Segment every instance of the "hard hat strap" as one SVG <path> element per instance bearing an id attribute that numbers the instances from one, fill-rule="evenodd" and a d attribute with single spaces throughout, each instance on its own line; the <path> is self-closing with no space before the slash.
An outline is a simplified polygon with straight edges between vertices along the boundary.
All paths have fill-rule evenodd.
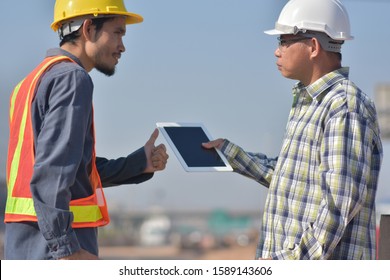
<path id="1" fill-rule="evenodd" d="M 340 40 L 335 40 L 331 38 L 326 34 L 322 32 L 314 32 L 308 31 L 304 33 L 299 34 L 304 37 L 311 38 L 315 37 L 319 42 L 322 48 L 327 51 L 334 52 L 341 52 L 341 48 L 344 41 Z"/>
<path id="2" fill-rule="evenodd" d="M 78 30 L 83 25 L 84 21 L 86 18 L 84 17 L 82 18 L 74 19 L 74 20 L 64 23 L 59 27 L 58 32 L 59 35 L 61 40 L 66 36 Z"/>

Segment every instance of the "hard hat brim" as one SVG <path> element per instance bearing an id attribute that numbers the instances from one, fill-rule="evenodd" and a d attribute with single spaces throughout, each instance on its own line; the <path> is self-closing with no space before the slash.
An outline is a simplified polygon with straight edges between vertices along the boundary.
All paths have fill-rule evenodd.
<path id="1" fill-rule="evenodd" d="M 90 15 L 84 13 L 79 15 L 85 17 L 91 16 L 89 17 L 91 18 L 95 18 L 103 16 L 111 16 L 109 15 L 116 16 L 126 16 L 126 24 L 133 24 L 140 23 L 144 20 L 142 16 L 134 13 L 128 12 L 114 12 L 116 13 L 108 12 L 97 12 L 99 13 L 88 14 Z M 63 23 L 74 18 L 78 16 L 76 15 L 72 15 L 71 17 L 67 18 L 65 18 L 59 22 L 60 21 L 55 21 L 51 24 L 51 28 L 55 31 L 57 31 L 62 24 Z"/>
<path id="2" fill-rule="evenodd" d="M 264 31 L 265 34 L 270 35 L 278 35 L 287 34 L 276 29 L 270 29 L 272 30 L 268 30 Z"/>

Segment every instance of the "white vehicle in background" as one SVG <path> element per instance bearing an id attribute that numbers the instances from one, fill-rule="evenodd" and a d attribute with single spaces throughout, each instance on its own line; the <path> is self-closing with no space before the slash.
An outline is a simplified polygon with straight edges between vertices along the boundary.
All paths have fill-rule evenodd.
<path id="1" fill-rule="evenodd" d="M 140 244 L 144 246 L 162 246 L 167 244 L 169 240 L 169 236 L 171 229 L 171 223 L 170 219 L 166 216 L 162 214 L 154 214 L 143 222 L 140 228 Z"/>

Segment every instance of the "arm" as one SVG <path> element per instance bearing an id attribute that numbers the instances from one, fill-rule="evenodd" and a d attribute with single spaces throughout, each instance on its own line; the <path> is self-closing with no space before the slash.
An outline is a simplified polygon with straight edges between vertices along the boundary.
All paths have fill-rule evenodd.
<path id="1" fill-rule="evenodd" d="M 252 179 L 267 187 L 268 187 L 271 181 L 273 172 L 278 158 L 272 159 L 267 158 L 264 154 L 258 153 L 252 153 L 246 152 L 240 147 L 236 145 L 225 139 L 220 138 L 202 145 L 206 148 L 215 148 L 220 149 L 227 159 L 233 168 L 234 172 L 236 172 Z"/>
<path id="2" fill-rule="evenodd" d="M 156 129 L 144 146 L 126 157 L 119 158 L 115 160 L 109 160 L 99 157 L 96 158 L 96 163 L 103 186 L 106 187 L 124 184 L 137 184 L 146 181 L 153 177 L 153 172 L 165 169 L 168 157 L 166 150 L 165 145 L 161 144 L 155 147 L 155 142 L 159 133 L 157 129 Z"/>
<path id="3" fill-rule="evenodd" d="M 35 163 L 31 185 L 31 190 L 40 230 L 46 240 L 51 254 L 56 259 L 72 255 L 80 250 L 80 245 L 72 228 L 73 215 L 69 210 L 69 203 L 72 197 L 71 188 L 75 183 L 78 170 L 83 157 L 85 136 L 90 132 L 90 119 L 92 107 L 92 84 L 87 74 L 81 71 L 69 71 L 52 80 L 49 85 L 43 86 L 38 90 L 35 102 L 38 102 L 37 108 L 44 111 L 44 116 L 35 136 Z"/>
<path id="4" fill-rule="evenodd" d="M 120 185 L 125 184 L 136 184 L 141 183 L 153 177 L 153 173 L 144 173 L 146 166 L 146 157 L 145 153 L 144 148 L 141 148 L 126 157 L 122 157 L 117 159 L 113 159 L 109 160 L 105 158 L 100 157 L 96 157 L 96 164 L 100 177 L 103 187 L 107 187 Z"/>
<path id="5" fill-rule="evenodd" d="M 318 178 L 321 191 L 321 204 L 316 218 L 304 231 L 300 241 L 292 250 L 287 250 L 274 253 L 271 258 L 284 259 L 327 259 L 332 256 L 333 252 L 343 236 L 348 225 L 360 210 L 367 199 L 375 199 L 367 196 L 367 186 L 370 176 L 370 163 L 372 156 L 372 146 L 374 134 L 364 118 L 354 113 L 347 113 L 329 120 L 325 128 L 321 148 L 321 155 Z"/>

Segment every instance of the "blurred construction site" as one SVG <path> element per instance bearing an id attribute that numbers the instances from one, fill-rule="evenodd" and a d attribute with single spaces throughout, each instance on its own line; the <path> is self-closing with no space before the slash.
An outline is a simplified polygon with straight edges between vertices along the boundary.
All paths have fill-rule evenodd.
<path id="1" fill-rule="evenodd" d="M 133 213 L 117 212 L 111 215 L 111 224 L 101 229 L 99 233 L 100 249 L 100 258 L 105 259 L 184 259 L 190 260 L 201 259 L 238 259 L 247 260 L 254 259 L 261 214 L 252 212 L 230 213 L 224 210 L 218 209 L 210 211 L 190 211 L 184 212 L 166 211 L 157 208 L 147 212 Z"/>
<path id="2" fill-rule="evenodd" d="M 218 210 L 207 212 L 165 212 L 159 209 L 153 209 L 152 211 L 135 213 L 112 211 L 111 216 L 111 223 L 107 226 L 99 229 L 100 258 L 108 260 L 120 260 L 127 259 L 148 260 L 155 259 L 202 260 L 212 259 L 216 260 L 233 259 L 249 260 L 254 259 L 258 234 L 259 221 L 260 213 L 237 213 L 231 214 L 223 210 Z M 0 239 L 0 260 L 4 257 L 4 247 L 3 243 L 4 237 L 4 224 L 1 222 Z"/>

